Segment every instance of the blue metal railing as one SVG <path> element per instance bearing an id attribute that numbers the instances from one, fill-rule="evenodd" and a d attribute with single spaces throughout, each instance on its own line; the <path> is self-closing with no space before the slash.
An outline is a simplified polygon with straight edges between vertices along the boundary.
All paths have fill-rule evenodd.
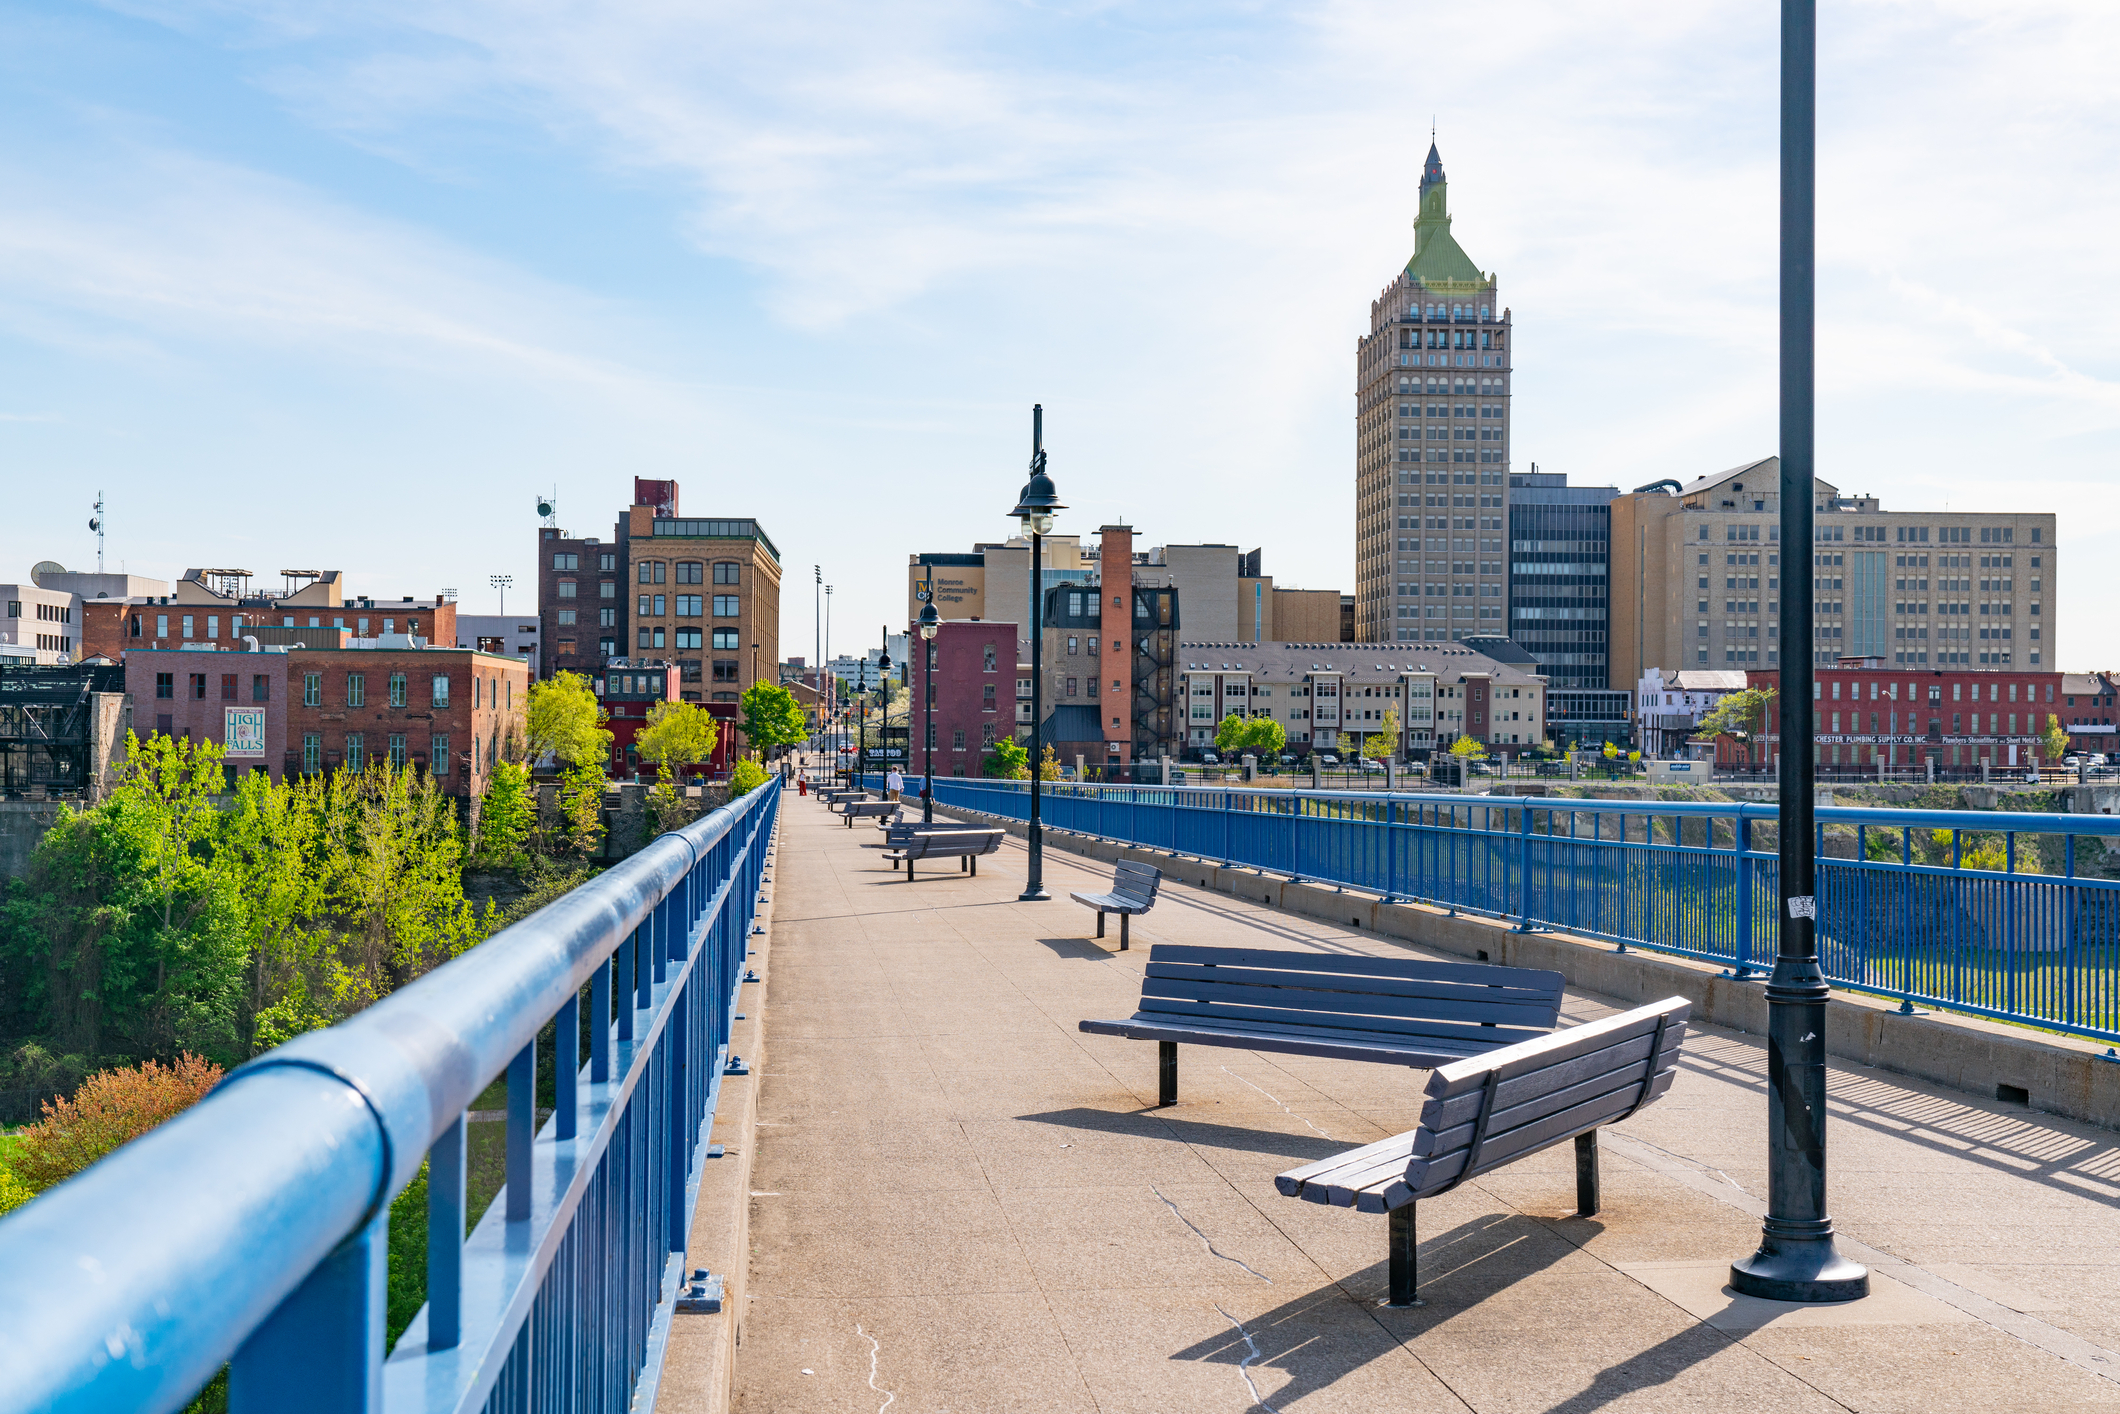
<path id="1" fill-rule="evenodd" d="M 178 1409 L 226 1362 L 231 1411 L 620 1411 L 651 1408 L 688 1233 L 781 789 L 776 780 L 681 829 L 338 1026 L 302 1036 L 235 1070 L 201 1103 L 0 1222 L 0 1411 L 164 1411 Z M 428 1158 L 428 1302 L 386 1357 L 384 1325 L 390 1200 L 416 1176 Z M 503 1071 L 507 1073 L 506 1186 L 467 1238 L 465 1108 Z M 538 1036 L 554 1024 L 554 1113 L 535 1126 Z M 587 1065 L 579 1054 L 583 987 L 591 997 Z"/>
<path id="2" fill-rule="evenodd" d="M 1447 908 L 1726 964 L 1740 978 L 1771 967 L 1778 901 L 1777 806 L 1728 802 L 1623 801 L 1212 788 L 1091 786 L 1046 783 L 1040 812 L 1047 827 Z M 2077 868 L 2078 841 L 2101 851 L 2120 836 L 2120 816 L 1829 808 L 1816 811 L 1821 962 L 1835 985 L 1925 1004 L 2120 1042 L 2120 879 L 2081 876 Z M 936 802 L 1020 821 L 1028 816 L 1024 782 L 937 778 Z M 2038 872 L 2029 871 L 2027 838 L 2046 839 Z"/>

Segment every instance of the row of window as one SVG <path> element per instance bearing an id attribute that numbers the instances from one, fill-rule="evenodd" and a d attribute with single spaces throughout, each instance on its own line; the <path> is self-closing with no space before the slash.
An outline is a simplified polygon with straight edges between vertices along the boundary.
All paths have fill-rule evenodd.
<path id="1" fill-rule="evenodd" d="M 178 617 L 179 636 L 185 641 L 214 641 L 221 637 L 221 616 L 215 613 L 200 616 L 185 614 Z M 170 638 L 171 614 L 153 615 L 153 637 L 158 639 Z M 356 616 L 352 633 L 358 637 L 370 637 L 374 619 Z M 235 615 L 230 618 L 229 638 L 239 639 L 245 634 L 246 616 Z M 143 616 L 134 613 L 129 620 L 129 635 L 134 638 L 143 637 Z M 396 634 L 398 620 L 394 617 L 380 618 L 380 633 L 388 635 Z M 405 633 L 416 637 L 421 631 L 421 620 L 415 617 L 405 620 Z M 349 630 L 346 616 L 333 616 L 329 627 L 343 631 Z M 282 615 L 281 627 L 297 627 L 296 616 Z M 322 616 L 310 615 L 307 627 L 322 627 Z M 202 617 L 205 631 L 202 638 L 194 633 Z M 249 621 L 254 627 L 264 625 L 265 619 L 260 617 Z"/>
<path id="2" fill-rule="evenodd" d="M 663 617 L 673 613 L 677 617 L 701 617 L 707 608 L 708 596 L 693 594 L 644 594 L 637 597 L 637 615 L 641 617 Z M 740 595 L 713 595 L 712 599 L 712 616 L 734 618 L 741 616 Z"/>
<path id="3" fill-rule="evenodd" d="M 572 552 L 554 552 L 552 559 L 552 568 L 556 571 L 574 571 L 581 568 L 579 555 Z M 597 568 L 604 572 L 613 572 L 616 568 L 617 556 L 615 552 L 603 552 L 599 554 Z"/>
<path id="4" fill-rule="evenodd" d="M 472 674 L 474 706 L 512 707 L 512 681 L 485 678 Z M 404 672 L 392 672 L 386 679 L 387 704 L 394 707 L 409 706 L 410 676 Z M 343 704 L 349 707 L 366 706 L 366 673 L 348 672 L 343 681 Z M 324 673 L 310 672 L 303 675 L 303 706 L 322 707 L 324 696 Z M 450 705 L 450 676 L 438 673 L 430 678 L 429 695 L 431 706 L 444 709 Z M 208 693 L 208 673 L 192 673 L 188 675 L 188 696 L 193 700 L 206 700 Z M 175 698 L 175 673 L 157 673 L 155 697 L 163 699 Z M 262 674 L 252 675 L 252 701 L 270 701 L 270 676 Z M 221 700 L 237 700 L 238 674 L 224 673 L 219 675 Z"/>
<path id="5" fill-rule="evenodd" d="M 640 627 L 636 631 L 637 649 L 699 649 L 709 646 L 704 640 L 706 632 L 699 628 L 679 627 L 673 631 L 658 627 Z M 730 652 L 741 647 L 739 630 L 718 628 L 711 631 L 711 648 Z M 603 650 L 608 657 L 610 649 L 606 646 Z M 605 645 L 611 644 L 613 640 L 602 640 Z M 572 651 L 562 646 L 561 653 Z"/>
<path id="6" fill-rule="evenodd" d="M 673 582 L 680 584 L 698 584 L 703 582 L 704 562 L 690 561 L 667 562 L 659 560 L 644 560 L 637 563 L 636 570 L 637 582 L 643 584 L 660 584 L 665 582 L 666 573 L 673 575 Z M 712 582 L 717 585 L 740 585 L 741 562 L 719 561 L 712 564 Z"/>
<path id="7" fill-rule="evenodd" d="M 1461 463 L 1506 464 L 1507 457 L 1504 449 L 1451 449 L 1428 447 L 1424 458 L 1421 449 L 1400 449 L 1397 460 L 1404 463 Z"/>
<path id="8" fill-rule="evenodd" d="M 361 732 L 348 732 L 340 741 L 338 753 L 343 769 L 359 772 L 371 763 L 368 735 Z M 455 765 L 451 757 L 451 736 L 436 732 L 427 739 L 427 766 L 432 775 L 442 778 L 450 777 Z M 326 747 L 323 733 L 305 733 L 301 745 L 301 769 L 304 774 L 320 774 L 326 767 Z M 407 735 L 393 733 L 382 735 L 380 759 L 396 769 L 405 769 L 410 757 Z M 482 754 L 479 739 L 472 737 L 467 765 L 474 776 L 480 772 L 482 755 L 490 762 L 493 755 L 491 746 Z"/>

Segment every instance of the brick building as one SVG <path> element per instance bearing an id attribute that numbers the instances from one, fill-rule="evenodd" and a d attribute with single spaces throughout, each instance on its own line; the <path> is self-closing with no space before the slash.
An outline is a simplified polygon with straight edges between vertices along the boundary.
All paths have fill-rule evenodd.
<path id="1" fill-rule="evenodd" d="M 780 561 L 776 547 L 754 519 L 685 519 L 676 481 L 635 478 L 632 502 L 614 524 L 611 541 L 572 536 L 552 524 L 540 528 L 538 599 L 544 676 L 568 670 L 608 683 L 607 662 L 613 659 L 668 661 L 678 668 L 680 700 L 703 703 L 729 729 L 738 718 L 741 693 L 754 683 L 778 679 Z"/>
<path id="2" fill-rule="evenodd" d="M 925 770 L 929 759 L 922 738 L 932 750 L 936 777 L 977 777 L 983 774 L 984 757 L 995 741 L 1010 736 L 1015 724 L 1017 669 L 1014 660 L 1019 628 L 1014 623 L 961 619 L 941 622 L 934 640 L 922 641 L 926 653 L 916 653 L 912 705 L 912 770 Z"/>
<path id="3" fill-rule="evenodd" d="M 310 774 L 386 761 L 430 769 L 450 794 L 474 799 L 485 791 L 495 762 L 522 745 L 528 698 L 528 668 L 518 659 L 466 649 L 395 647 L 291 650 L 286 654 L 287 702 L 282 760 L 286 771 Z M 156 655 L 219 658 L 227 655 Z"/>
<path id="4" fill-rule="evenodd" d="M 2063 711 L 2059 714 L 2075 749 L 2107 753 L 2120 749 L 2120 710 L 2116 710 L 2116 701 L 2120 701 L 2120 673 L 2065 673 L 2062 686 Z"/>
<path id="5" fill-rule="evenodd" d="M 290 572 L 280 592 L 252 591 L 246 570 L 190 569 L 169 593 L 81 601 L 82 653 L 117 659 L 131 649 L 180 649 L 185 643 L 226 651 L 244 651 L 247 638 L 258 639 L 258 647 L 332 642 L 340 646 L 399 635 L 446 647 L 457 642 L 456 604 L 450 596 L 381 598 L 372 596 L 345 597 L 342 571 Z M 302 636 L 313 629 L 329 636 L 314 643 Z"/>
<path id="6" fill-rule="evenodd" d="M 239 651 L 138 647 L 124 654 L 124 682 L 134 704 L 134 730 L 143 738 L 156 734 L 197 743 L 209 742 L 225 747 L 224 768 L 231 778 L 245 771 L 264 771 L 277 780 L 284 777 L 287 764 L 289 654 L 284 650 Z"/>
<path id="7" fill-rule="evenodd" d="M 2068 723 L 2061 673 L 2027 670 L 1909 669 L 1886 666 L 1882 657 L 1846 658 L 1815 671 L 1815 746 L 1820 764 L 1919 768 L 1932 761 L 1937 769 L 2022 766 L 2045 752 L 2039 740 L 2051 714 Z M 1769 765 L 1779 758 L 1780 737 L 1770 717 L 1764 732 L 1743 745 L 1723 736 L 1717 743 L 1718 760 L 1726 763 Z M 1778 670 L 1759 670 L 1747 674 L 1750 688 L 1778 688 Z"/>
<path id="8" fill-rule="evenodd" d="M 614 776 L 634 774 L 641 768 L 634 742 L 656 702 L 681 699 L 681 671 L 675 663 L 657 659 L 616 657 L 606 660 L 600 678 L 592 679 L 592 686 L 609 715 L 605 725 L 613 737 L 607 770 Z M 718 740 L 712 770 L 726 769 L 732 734 L 724 727 Z"/>

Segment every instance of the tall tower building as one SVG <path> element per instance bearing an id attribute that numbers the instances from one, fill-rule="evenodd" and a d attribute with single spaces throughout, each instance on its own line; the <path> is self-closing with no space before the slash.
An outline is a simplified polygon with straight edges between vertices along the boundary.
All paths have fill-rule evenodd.
<path id="1" fill-rule="evenodd" d="M 1433 143 L 1420 178 L 1415 254 L 1371 306 L 1371 331 L 1357 343 L 1357 583 L 1355 636 L 1358 641 L 1443 641 L 1508 632 L 1509 311 L 1498 305 L 1496 277 L 1482 273 L 1451 236 L 1442 161 Z"/>

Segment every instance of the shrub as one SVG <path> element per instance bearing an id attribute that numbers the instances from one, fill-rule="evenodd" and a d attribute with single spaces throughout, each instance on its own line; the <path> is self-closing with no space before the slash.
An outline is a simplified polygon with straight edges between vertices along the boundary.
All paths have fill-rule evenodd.
<path id="1" fill-rule="evenodd" d="M 34 1192 L 8 1168 L 0 1165 L 0 1216 L 26 1203 L 35 1196 Z"/>
<path id="2" fill-rule="evenodd" d="M 25 1132 L 8 1165 L 33 1192 L 41 1192 L 79 1173 L 118 1148 L 199 1101 L 223 1075 L 221 1067 L 187 1052 L 169 1067 L 150 1060 L 137 1067 L 105 1071 L 85 1079 L 72 1099 L 60 1098 L 44 1103 L 42 1120 Z"/>
<path id="3" fill-rule="evenodd" d="M 731 774 L 729 792 L 731 801 L 766 783 L 769 778 L 767 773 L 759 763 L 746 756 L 738 760 Z"/>

